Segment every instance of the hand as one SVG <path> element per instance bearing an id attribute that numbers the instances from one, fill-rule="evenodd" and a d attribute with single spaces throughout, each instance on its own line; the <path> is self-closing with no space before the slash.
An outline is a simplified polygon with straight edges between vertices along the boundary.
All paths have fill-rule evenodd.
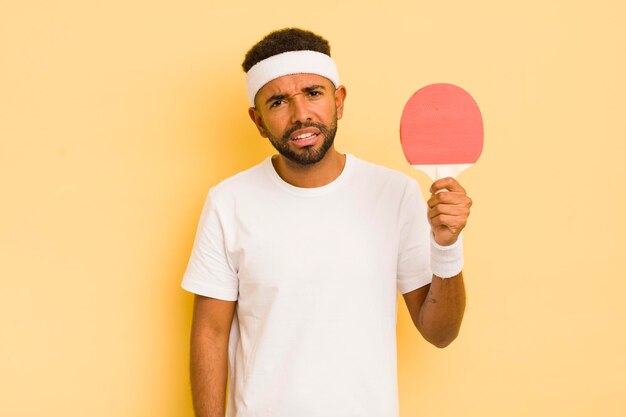
<path id="1" fill-rule="evenodd" d="M 465 189 L 453 178 L 449 177 L 435 181 L 430 188 L 431 197 L 428 201 L 428 217 L 434 237 L 435 242 L 442 246 L 447 246 L 455 243 L 460 233 L 466 225 L 472 203 L 472 201 L 466 194 Z"/>

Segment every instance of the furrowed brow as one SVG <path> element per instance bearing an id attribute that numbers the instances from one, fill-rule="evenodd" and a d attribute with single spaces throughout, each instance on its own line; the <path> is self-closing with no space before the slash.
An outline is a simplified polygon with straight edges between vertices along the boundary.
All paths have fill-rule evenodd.
<path id="1" fill-rule="evenodd" d="M 268 104 L 273 101 L 279 100 L 283 100 L 287 98 L 287 95 L 285 94 L 276 94 L 274 95 L 273 95 L 266 100 L 265 104 Z"/>
<path id="2" fill-rule="evenodd" d="M 274 101 L 279 100 L 284 100 L 288 98 L 288 94 L 277 94 L 270 96 L 265 102 L 266 105 L 269 104 Z M 305 93 L 309 93 L 318 90 L 326 90 L 325 86 L 321 85 L 309 85 L 301 90 Z"/>
<path id="3" fill-rule="evenodd" d="M 303 90 L 303 92 L 308 93 L 317 90 L 325 90 L 325 87 L 322 85 L 310 85 L 312 86 L 305 87 Z"/>

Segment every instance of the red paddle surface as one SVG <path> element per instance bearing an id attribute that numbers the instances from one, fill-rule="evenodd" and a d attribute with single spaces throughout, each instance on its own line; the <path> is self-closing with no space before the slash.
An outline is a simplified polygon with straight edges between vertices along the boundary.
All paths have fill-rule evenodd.
<path id="1" fill-rule="evenodd" d="M 414 93 L 405 106 L 402 115 L 400 129 L 401 144 L 406 158 L 411 165 L 431 165 L 472 164 L 476 162 L 482 152 L 483 142 L 483 124 L 480 111 L 475 101 L 466 91 L 459 87 L 451 84 L 440 83 L 426 86 Z"/>

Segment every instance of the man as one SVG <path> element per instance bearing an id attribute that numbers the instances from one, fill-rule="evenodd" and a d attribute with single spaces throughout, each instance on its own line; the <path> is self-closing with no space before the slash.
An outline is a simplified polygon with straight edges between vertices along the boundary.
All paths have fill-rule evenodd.
<path id="1" fill-rule="evenodd" d="M 269 34 L 248 52 L 243 65 L 247 75 L 249 115 L 261 135 L 269 140 L 279 153 L 254 167 L 225 180 L 210 191 L 201 219 L 192 253 L 182 287 L 196 294 L 191 337 L 191 381 L 195 412 L 198 417 L 224 417 L 228 368 L 231 376 L 227 411 L 229 417 L 397 417 L 396 330 L 397 290 L 402 293 L 416 327 L 429 342 L 443 348 L 457 336 L 465 307 L 460 233 L 466 224 L 471 201 L 459 183 L 449 177 L 435 182 L 426 207 L 415 181 L 402 174 L 340 153 L 333 147 L 338 121 L 342 116 L 347 89 L 342 86 L 326 40 L 306 30 L 286 29 Z"/>

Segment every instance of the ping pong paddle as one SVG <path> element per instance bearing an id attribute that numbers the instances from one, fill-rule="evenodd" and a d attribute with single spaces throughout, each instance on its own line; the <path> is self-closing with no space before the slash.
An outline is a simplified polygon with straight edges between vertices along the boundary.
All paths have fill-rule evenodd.
<path id="1" fill-rule="evenodd" d="M 446 177 L 454 177 L 477 161 L 482 151 L 484 134 L 482 117 L 476 101 L 463 89 L 452 84 L 439 83 L 426 86 L 415 92 L 406 103 L 402 114 L 400 126 L 400 136 L 402 148 L 407 161 L 414 167 L 425 173 L 434 181 Z"/>

